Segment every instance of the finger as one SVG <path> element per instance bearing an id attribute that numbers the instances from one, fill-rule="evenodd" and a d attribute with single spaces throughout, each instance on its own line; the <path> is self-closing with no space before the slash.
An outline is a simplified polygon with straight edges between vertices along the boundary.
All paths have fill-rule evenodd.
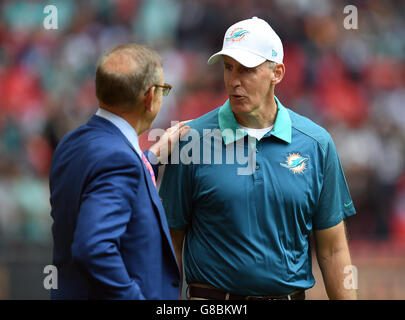
<path id="1" fill-rule="evenodd" d="M 177 123 L 171 127 L 170 127 L 165 131 L 170 135 L 178 133 L 177 131 L 187 123 L 193 120 L 192 118 L 191 120 L 187 120 L 183 121 Z"/>
<path id="2" fill-rule="evenodd" d="M 174 132 L 178 131 L 181 126 L 180 123 L 178 123 L 174 125 L 173 126 L 168 128 L 166 131 L 169 135 L 173 134 Z"/>
<path id="3" fill-rule="evenodd" d="M 179 131 L 179 136 L 182 137 L 190 131 L 190 127 L 188 126 L 183 126 Z"/>
<path id="4" fill-rule="evenodd" d="M 167 131 L 171 137 L 174 134 L 179 134 L 179 130 L 181 130 L 181 128 L 188 122 L 192 120 L 188 120 L 180 122 L 173 126 L 167 129 Z"/>
<path id="5" fill-rule="evenodd" d="M 179 138 L 183 136 L 187 133 L 189 132 L 190 128 L 189 126 L 184 126 L 176 130 L 171 133 L 170 132 L 169 139 L 171 141 L 175 141 L 179 139 Z"/>

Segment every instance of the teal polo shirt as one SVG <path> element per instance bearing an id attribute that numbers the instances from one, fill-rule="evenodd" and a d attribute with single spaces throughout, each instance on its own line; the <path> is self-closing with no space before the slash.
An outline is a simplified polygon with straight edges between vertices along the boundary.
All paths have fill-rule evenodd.
<path id="1" fill-rule="evenodd" d="M 253 295 L 284 295 L 299 289 L 308 289 L 314 285 L 309 239 L 311 231 L 335 226 L 345 218 L 356 213 L 334 143 L 327 131 L 308 119 L 284 107 L 276 97 L 278 111 L 273 129 L 260 140 L 253 144 L 245 132 L 241 132 L 228 101 L 222 106 L 189 123 L 193 133 L 180 143 L 180 160 L 182 151 L 187 150 L 186 154 L 194 160 L 166 165 L 160 188 L 160 194 L 170 228 L 187 231 L 184 250 L 184 264 L 187 283 L 202 283 L 209 284 L 236 294 Z M 218 161 L 218 153 L 224 156 L 237 152 L 242 147 L 247 155 L 249 150 L 254 150 L 255 162 L 250 174 L 241 174 L 237 169 L 246 168 L 246 164 L 235 161 Z M 205 136 L 214 131 L 220 134 L 219 142 L 213 135 L 208 150 Z M 236 145 L 245 142 L 239 149 Z"/>

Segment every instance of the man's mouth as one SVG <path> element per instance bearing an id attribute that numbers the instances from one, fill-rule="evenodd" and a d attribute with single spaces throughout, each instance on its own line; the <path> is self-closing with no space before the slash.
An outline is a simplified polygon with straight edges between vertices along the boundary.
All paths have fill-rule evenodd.
<path id="1" fill-rule="evenodd" d="M 231 99 L 236 100 L 242 100 L 246 97 L 244 96 L 235 94 L 231 94 L 230 97 Z"/>

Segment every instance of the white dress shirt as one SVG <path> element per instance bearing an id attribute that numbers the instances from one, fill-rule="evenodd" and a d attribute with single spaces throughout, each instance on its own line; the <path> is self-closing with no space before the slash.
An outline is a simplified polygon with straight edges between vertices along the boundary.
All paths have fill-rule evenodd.
<path id="1" fill-rule="evenodd" d="M 125 120 L 121 117 L 104 109 L 100 107 L 99 107 L 96 113 L 96 115 L 108 120 L 116 126 L 128 140 L 132 145 L 141 158 L 143 153 L 139 145 L 139 142 L 137 134 L 134 128 Z"/>

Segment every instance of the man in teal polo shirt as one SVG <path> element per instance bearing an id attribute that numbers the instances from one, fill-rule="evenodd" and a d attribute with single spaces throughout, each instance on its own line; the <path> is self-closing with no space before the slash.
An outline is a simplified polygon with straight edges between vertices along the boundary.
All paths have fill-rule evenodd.
<path id="1" fill-rule="evenodd" d="M 209 59 L 210 65 L 222 57 L 224 64 L 224 80 L 229 99 L 220 107 L 189 123 L 192 140 L 180 142 L 180 161 L 166 165 L 160 188 L 160 193 L 167 216 L 178 261 L 182 265 L 182 251 L 184 238 L 184 264 L 189 296 L 194 299 L 305 299 L 305 290 L 314 286 L 309 239 L 313 230 L 318 260 L 329 299 L 356 299 L 356 290 L 345 281 L 351 262 L 343 220 L 356 213 L 333 141 L 327 131 L 309 120 L 284 107 L 274 94 L 274 88 L 284 77 L 283 50 L 281 40 L 265 20 L 254 18 L 238 22 L 229 28 L 225 34 L 223 48 Z M 251 159 L 243 163 L 237 159 Z"/>

